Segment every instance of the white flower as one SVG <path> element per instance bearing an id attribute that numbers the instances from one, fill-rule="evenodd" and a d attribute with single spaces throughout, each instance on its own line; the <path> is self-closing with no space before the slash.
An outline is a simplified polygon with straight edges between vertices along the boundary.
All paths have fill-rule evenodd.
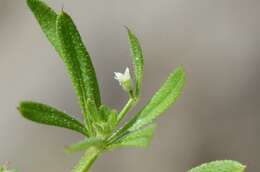
<path id="1" fill-rule="evenodd" d="M 128 67 L 126 68 L 124 73 L 114 72 L 115 76 L 114 75 L 114 79 L 118 80 L 120 84 L 121 85 L 126 82 L 130 80 L 131 80 L 130 71 L 129 73 L 129 68 Z"/>
<path id="2" fill-rule="evenodd" d="M 124 73 L 114 72 L 115 76 L 114 75 L 114 79 L 118 80 L 120 85 L 122 86 L 125 91 L 130 92 L 132 91 L 132 84 L 131 77 L 128 66 L 127 68 L 126 68 Z"/>

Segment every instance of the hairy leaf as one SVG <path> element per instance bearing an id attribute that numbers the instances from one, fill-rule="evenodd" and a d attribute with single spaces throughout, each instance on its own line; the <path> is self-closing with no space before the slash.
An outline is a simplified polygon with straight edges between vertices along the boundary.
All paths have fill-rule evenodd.
<path id="1" fill-rule="evenodd" d="M 77 60 L 79 64 L 78 65 L 74 64 L 76 63 L 70 64 L 70 60 L 68 60 L 68 53 L 64 52 L 63 48 L 69 48 L 63 46 L 65 45 L 60 44 L 60 36 L 58 36 L 59 31 L 57 29 L 57 21 L 58 15 L 49 7 L 43 2 L 39 0 L 27 0 L 27 3 L 40 25 L 43 31 L 47 37 L 49 41 L 50 41 L 66 64 L 78 96 L 79 96 L 81 107 L 85 113 L 85 109 L 84 99 L 90 98 L 94 100 L 97 106 L 101 105 L 100 104 L 100 96 L 98 84 L 96 78 L 95 71 L 92 64 L 90 57 L 83 44 L 75 26 L 69 16 L 65 15 L 61 15 L 67 18 L 66 24 L 70 25 L 69 29 L 62 35 L 67 35 L 69 33 L 72 35 L 69 35 L 72 39 L 64 44 L 70 43 L 68 44 L 75 48 L 75 52 L 70 52 L 70 54 L 78 54 L 73 58 Z M 77 70 L 81 70 L 82 76 L 75 75 L 75 71 L 70 70 L 75 69 L 80 65 L 82 67 Z M 80 89 L 81 86 L 84 89 Z M 62 28 L 67 27 L 66 25 Z"/>
<path id="2" fill-rule="evenodd" d="M 88 138 L 75 144 L 73 144 L 66 148 L 66 152 L 71 153 L 80 151 L 85 150 L 86 150 L 91 147 L 94 146 L 98 147 L 103 144 L 103 140 L 99 138 L 91 137 L 89 138 Z"/>
<path id="3" fill-rule="evenodd" d="M 101 103 L 100 100 L 100 96 L 99 89 L 94 68 L 89 55 L 85 47 L 84 46 L 79 33 L 70 16 L 63 12 L 57 17 L 57 32 L 58 38 L 61 48 L 61 54 L 63 58 L 69 72 L 71 79 L 76 90 L 78 96 L 80 100 L 81 107 L 86 114 L 87 103 L 87 99 L 95 100 L 94 101 L 97 107 L 99 107 Z"/>
<path id="4" fill-rule="evenodd" d="M 86 130 L 84 126 L 80 122 L 66 114 L 54 108 L 44 104 L 35 102 L 26 101 L 22 102 L 21 102 L 19 107 L 18 108 L 18 109 L 22 115 L 24 117 L 30 120 L 38 123 L 45 124 L 53 126 L 56 126 L 73 130 L 81 133 L 85 135 L 88 135 Z"/>
<path id="5" fill-rule="evenodd" d="M 100 121 L 100 117 L 99 116 L 97 107 L 95 106 L 95 102 L 93 100 L 89 99 L 87 101 L 87 116 L 86 114 L 85 119 L 89 119 L 90 122 L 96 122 Z"/>
<path id="6" fill-rule="evenodd" d="M 238 162 L 229 160 L 224 160 L 220 161 L 215 161 L 203 164 L 188 171 L 189 172 L 244 172 L 244 171 L 246 167 Z"/>
<path id="7" fill-rule="evenodd" d="M 138 40 L 138 39 L 132 31 L 128 28 L 127 27 L 128 33 L 128 37 L 131 49 L 131 52 L 134 65 L 135 72 L 136 84 L 136 88 L 135 93 L 138 97 L 140 94 L 143 77 L 144 65 L 144 60 L 142 51 L 141 46 Z"/>
<path id="8" fill-rule="evenodd" d="M 152 137 L 154 133 L 155 127 L 157 125 L 153 124 L 141 129 L 134 131 L 128 133 L 123 136 L 117 140 L 114 141 L 109 148 L 124 147 L 130 147 L 128 146 L 135 147 L 148 147 L 150 144 Z"/>
<path id="9" fill-rule="evenodd" d="M 56 22 L 57 16 L 56 12 L 49 7 L 43 2 L 39 0 L 27 0 L 27 3 L 34 15 L 41 27 L 43 32 L 44 32 L 48 39 L 54 47 L 59 54 L 61 53 L 61 49 L 57 38 L 56 31 Z"/>
<path id="10" fill-rule="evenodd" d="M 185 75 L 183 67 L 179 67 L 171 74 L 161 88 L 155 94 L 145 107 L 139 112 L 137 119 L 134 124 L 131 128 L 134 129 L 134 130 L 143 126 L 150 123 L 162 113 L 168 109 L 171 105 L 175 103 L 177 98 L 180 94 L 184 85 L 185 81 Z"/>

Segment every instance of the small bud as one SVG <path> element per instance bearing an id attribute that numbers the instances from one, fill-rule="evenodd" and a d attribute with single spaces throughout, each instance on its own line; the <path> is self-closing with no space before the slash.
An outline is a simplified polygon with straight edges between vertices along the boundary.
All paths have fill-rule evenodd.
<path id="1" fill-rule="evenodd" d="M 131 77 L 128 66 L 127 68 L 126 68 L 124 73 L 114 72 L 115 75 L 114 78 L 115 79 L 119 81 L 119 83 L 125 91 L 130 92 L 132 91 L 132 82 Z"/>

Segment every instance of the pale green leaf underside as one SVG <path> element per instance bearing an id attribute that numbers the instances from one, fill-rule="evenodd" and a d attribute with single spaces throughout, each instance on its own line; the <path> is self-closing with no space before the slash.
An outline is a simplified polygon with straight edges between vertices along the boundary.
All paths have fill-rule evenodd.
<path id="1" fill-rule="evenodd" d="M 215 161 L 203 164 L 188 171 L 189 172 L 244 172 L 244 171 L 246 167 L 238 162 L 229 160 L 224 160 L 220 161 Z"/>
<path id="2" fill-rule="evenodd" d="M 68 115 L 63 112 L 60 111 L 55 108 L 49 106 L 41 103 L 32 102 L 28 101 L 23 101 L 25 102 L 21 102 L 19 107 L 18 108 L 23 117 L 32 121 L 43 124 L 54 126 L 56 126 L 69 129 L 79 132 L 85 135 L 88 135 L 84 126 L 80 122 Z"/>
<path id="3" fill-rule="evenodd" d="M 137 119 L 134 124 L 131 128 L 131 130 L 134 130 L 139 128 L 150 123 L 161 114 L 165 111 L 172 105 L 176 102 L 177 98 L 181 93 L 185 82 L 185 73 L 183 67 L 178 67 L 168 78 L 161 88 L 155 94 L 145 107 L 139 112 Z"/>
<path id="4" fill-rule="evenodd" d="M 127 133 L 127 134 L 113 143 L 111 144 L 109 148 L 124 147 L 139 147 L 144 148 L 149 146 L 156 126 L 157 125 L 153 124 L 141 129 Z"/>
<path id="5" fill-rule="evenodd" d="M 63 12 L 57 17 L 57 33 L 59 41 L 61 48 L 61 54 L 69 72 L 69 74 L 72 80 L 73 84 L 80 99 L 82 109 L 86 114 L 87 98 L 94 100 L 97 107 L 99 107 L 101 103 L 100 100 L 100 96 L 99 89 L 94 68 L 91 61 L 90 57 L 82 41 L 79 33 L 70 16 Z"/>
<path id="6" fill-rule="evenodd" d="M 98 146 L 102 145 L 103 141 L 102 139 L 93 137 L 89 137 L 91 138 L 88 138 L 84 140 L 77 143 L 71 145 L 65 149 L 66 152 L 71 153 L 81 151 L 85 150 L 84 151 L 93 146 Z"/>
<path id="7" fill-rule="evenodd" d="M 144 65 L 144 60 L 142 51 L 141 46 L 138 39 L 132 31 L 128 28 L 127 27 L 128 33 L 128 37 L 131 49 L 132 58 L 133 60 L 135 73 L 136 83 L 136 95 L 139 96 L 140 94 L 143 77 Z"/>

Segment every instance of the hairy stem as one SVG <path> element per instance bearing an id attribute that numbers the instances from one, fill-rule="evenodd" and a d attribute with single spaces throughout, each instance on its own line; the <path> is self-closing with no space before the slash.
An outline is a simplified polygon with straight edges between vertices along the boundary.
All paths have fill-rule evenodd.
<path id="1" fill-rule="evenodd" d="M 89 171 L 93 164 L 101 153 L 102 152 L 101 150 L 94 147 L 89 149 L 88 149 L 82 157 L 78 163 L 71 172 L 89 172 Z"/>

